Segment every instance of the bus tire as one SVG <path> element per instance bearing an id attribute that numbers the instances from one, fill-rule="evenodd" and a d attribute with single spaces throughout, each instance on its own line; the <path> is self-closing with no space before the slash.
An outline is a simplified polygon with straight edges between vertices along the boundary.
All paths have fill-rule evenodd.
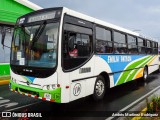
<path id="1" fill-rule="evenodd" d="M 157 73 L 160 73 L 160 64 L 157 71 Z"/>
<path id="2" fill-rule="evenodd" d="M 101 76 L 98 76 L 95 83 L 93 97 L 95 101 L 97 101 L 103 99 L 103 98 L 105 94 L 106 88 L 105 81 L 104 77 L 100 75 Z"/>
<path id="3" fill-rule="evenodd" d="M 145 67 L 143 73 L 143 81 L 146 81 L 148 76 L 148 71 L 147 67 Z"/>

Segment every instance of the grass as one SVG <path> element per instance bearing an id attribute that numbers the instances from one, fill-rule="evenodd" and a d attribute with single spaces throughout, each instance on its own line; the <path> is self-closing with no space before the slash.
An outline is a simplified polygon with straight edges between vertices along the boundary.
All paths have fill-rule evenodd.
<path id="1" fill-rule="evenodd" d="M 151 101 L 152 102 L 148 102 L 148 101 L 146 98 L 147 106 L 145 113 L 145 114 L 149 113 L 147 114 L 158 114 L 158 117 L 142 117 L 139 119 L 137 120 L 160 120 L 160 97 L 158 96 L 159 97 L 155 96 L 154 96 Z"/>
<path id="2" fill-rule="evenodd" d="M 154 114 L 155 113 L 160 113 L 160 97 L 158 96 L 159 97 L 154 96 L 152 99 L 151 103 L 150 104 L 147 100 L 147 109 L 146 113 Z"/>

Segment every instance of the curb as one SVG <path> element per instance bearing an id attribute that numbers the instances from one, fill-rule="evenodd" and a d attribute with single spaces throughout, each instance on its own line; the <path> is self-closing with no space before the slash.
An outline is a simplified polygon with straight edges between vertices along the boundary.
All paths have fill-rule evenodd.
<path id="1" fill-rule="evenodd" d="M 0 85 L 9 84 L 9 81 L 11 80 L 0 80 Z"/>
<path id="2" fill-rule="evenodd" d="M 118 116 L 118 120 L 139 120 L 144 118 L 142 117 L 151 117 L 146 115 L 144 115 L 146 110 L 147 110 L 147 103 L 151 103 L 153 97 L 158 96 L 160 96 L 160 86 L 158 86 L 158 87 L 152 90 L 150 94 L 150 92 L 146 94 L 142 97 L 139 99 L 138 98 L 138 102 L 134 102 L 137 103 L 132 106 L 130 104 L 130 109 L 126 111 L 126 112 L 131 114 L 131 115 L 127 115 L 127 116 L 124 115 L 119 117 L 118 115 L 117 118 Z M 133 115 L 132 114 L 133 113 L 135 113 L 135 116 Z M 110 119 L 110 120 L 114 118 L 114 117 Z M 120 110 L 123 111 L 125 110 Z"/>
<path id="3" fill-rule="evenodd" d="M 139 120 L 144 116 L 140 116 L 138 117 L 134 117 L 130 120 Z M 145 114 L 143 113 L 147 111 L 147 107 L 145 108 L 141 111 L 139 112 L 143 114 Z"/>
<path id="4" fill-rule="evenodd" d="M 136 105 L 139 106 L 139 109 L 136 110 L 141 112 L 138 113 L 143 114 L 147 111 L 147 106 L 146 108 L 147 104 L 147 100 L 151 105 L 152 98 L 155 96 L 160 96 L 160 89 L 159 89 L 153 93 L 151 93 L 153 94 L 147 97 L 141 102 L 138 104 Z M 130 120 L 139 120 L 145 116 L 140 116 L 138 117 L 134 117 Z M 133 109 L 133 108 L 132 107 L 132 109 Z M 131 109 L 131 111 L 132 111 L 132 110 Z"/>

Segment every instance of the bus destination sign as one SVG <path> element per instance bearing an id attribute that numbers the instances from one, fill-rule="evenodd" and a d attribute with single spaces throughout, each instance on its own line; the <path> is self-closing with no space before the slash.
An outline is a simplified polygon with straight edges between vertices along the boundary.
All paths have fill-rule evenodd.
<path id="1" fill-rule="evenodd" d="M 55 16 L 56 12 L 54 11 L 53 11 L 49 13 L 47 12 L 48 13 L 38 14 L 39 15 L 29 17 L 28 22 L 29 23 L 43 20 L 51 19 L 55 18 Z"/>

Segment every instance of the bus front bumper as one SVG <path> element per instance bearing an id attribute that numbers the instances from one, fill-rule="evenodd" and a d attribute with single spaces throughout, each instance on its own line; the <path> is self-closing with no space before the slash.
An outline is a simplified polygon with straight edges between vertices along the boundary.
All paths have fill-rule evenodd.
<path id="1" fill-rule="evenodd" d="M 60 87 L 53 90 L 44 90 L 36 88 L 31 87 L 18 84 L 14 83 L 11 79 L 10 82 L 9 87 L 11 91 L 24 95 L 31 97 L 40 99 L 48 101 L 53 102 L 61 103 L 61 89 Z"/>

